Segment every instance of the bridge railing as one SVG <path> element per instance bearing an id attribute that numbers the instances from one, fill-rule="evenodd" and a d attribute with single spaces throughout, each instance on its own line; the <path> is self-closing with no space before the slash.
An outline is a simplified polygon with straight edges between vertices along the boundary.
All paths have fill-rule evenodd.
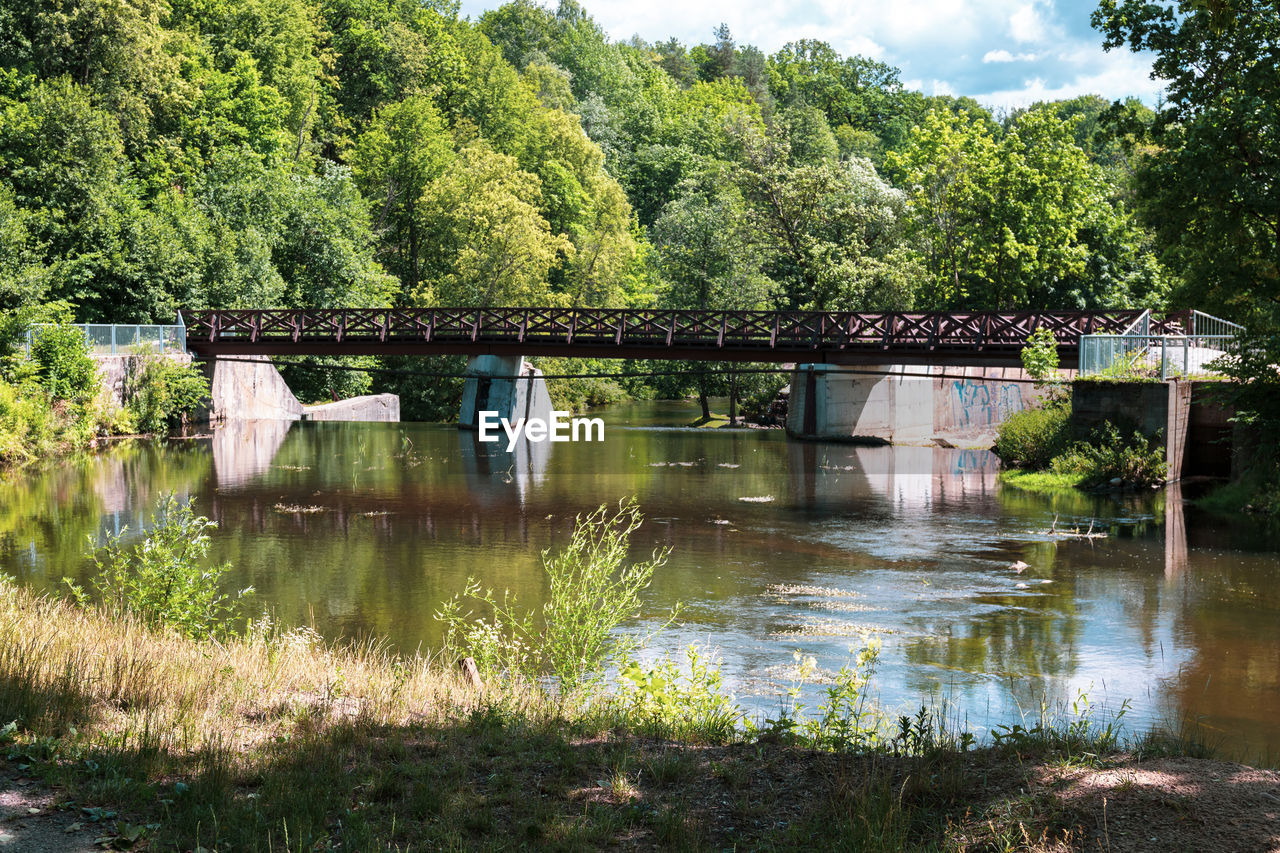
<path id="1" fill-rule="evenodd" d="M 1243 327 L 1202 314 L 1208 320 L 1197 323 L 1193 315 L 1192 334 L 1134 335 L 1083 335 L 1080 340 L 1079 376 L 1113 376 L 1117 378 L 1136 376 L 1158 377 L 1163 380 L 1173 377 L 1218 373 L 1211 365 L 1218 358 L 1231 352 L 1236 346 Z M 1208 329 L 1214 333 L 1197 332 L 1197 329 Z"/>
<path id="2" fill-rule="evenodd" d="M 97 355 L 131 354 L 136 352 L 175 353 L 186 353 L 186 326 L 180 323 L 176 325 L 135 324 L 124 325 L 116 324 L 73 324 L 73 328 L 79 329 L 84 333 L 90 352 Z M 27 331 L 26 353 L 29 357 L 32 344 L 45 328 L 53 328 L 53 324 L 33 324 Z"/>
<path id="3" fill-rule="evenodd" d="M 868 348 L 932 349 L 952 347 L 1017 349 L 1039 328 L 1049 328 L 1061 346 L 1075 347 L 1083 334 L 1123 332 L 1144 314 L 1138 311 L 1090 312 L 823 312 L 588 309 L 530 307 L 524 308 L 486 308 L 239 310 L 184 311 L 191 342 L 226 343 L 385 342 L 582 344 L 645 347 L 722 348 L 777 350 Z"/>

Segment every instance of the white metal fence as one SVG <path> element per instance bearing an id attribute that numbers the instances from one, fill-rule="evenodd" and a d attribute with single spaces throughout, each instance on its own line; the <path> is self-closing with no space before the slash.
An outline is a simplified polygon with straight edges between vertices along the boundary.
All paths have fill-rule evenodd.
<path id="1" fill-rule="evenodd" d="M 1080 376 L 1113 373 L 1117 375 L 1135 373 L 1155 375 L 1157 370 L 1161 379 L 1214 372 L 1210 365 L 1214 360 L 1230 351 L 1237 337 L 1245 331 L 1242 326 L 1194 310 L 1191 315 L 1191 329 L 1179 334 L 1151 335 L 1148 312 L 1142 316 L 1123 333 L 1118 335 L 1083 335 L 1080 342 L 1079 371 Z"/>
<path id="2" fill-rule="evenodd" d="M 186 353 L 186 331 L 184 323 L 176 325 L 141 325 L 77 324 L 73 326 L 84 333 L 91 353 L 98 355 L 132 354 L 137 352 L 168 353 Z M 30 354 L 31 345 L 44 328 L 52 328 L 51 324 L 35 324 L 27 331 L 27 353 Z"/>

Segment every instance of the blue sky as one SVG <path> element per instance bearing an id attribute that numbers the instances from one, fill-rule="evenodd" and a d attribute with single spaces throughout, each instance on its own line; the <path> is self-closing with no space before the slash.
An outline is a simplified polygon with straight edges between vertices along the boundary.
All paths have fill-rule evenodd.
<path id="1" fill-rule="evenodd" d="M 1133 95 L 1153 105 L 1162 86 L 1149 78 L 1150 58 L 1123 50 L 1103 51 L 1100 34 L 1090 27 L 1089 17 L 1097 2 L 1062 0 L 734 0 L 663 0 L 652 3 L 621 0 L 580 0 L 586 9 L 616 41 L 637 35 L 651 42 L 674 36 L 688 44 L 711 42 L 713 27 L 727 22 L 737 42 L 756 45 L 770 54 L 789 41 L 812 37 L 826 41 L 843 54 L 860 53 L 901 68 L 903 83 L 929 94 L 969 95 L 994 108 L 1010 108 L 1041 100 L 1094 92 L 1111 99 Z M 501 5 L 500 0 L 462 0 L 462 14 L 476 18 L 486 9 Z"/>

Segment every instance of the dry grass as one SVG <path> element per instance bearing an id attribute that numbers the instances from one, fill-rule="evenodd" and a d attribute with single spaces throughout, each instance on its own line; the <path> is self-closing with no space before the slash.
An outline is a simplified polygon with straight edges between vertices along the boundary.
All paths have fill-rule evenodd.
<path id="1" fill-rule="evenodd" d="M 400 725 L 435 717 L 443 709 L 464 713 L 477 705 L 478 695 L 450 672 L 428 659 L 395 657 L 373 643 L 341 648 L 329 647 L 310 629 L 280 631 L 268 624 L 255 625 L 247 636 L 220 642 L 193 643 L 174 632 L 156 631 L 127 616 L 115 618 L 6 583 L 0 589 L 0 706 L 21 717 L 27 725 L 55 732 L 90 718 L 96 731 L 106 735 L 150 731 L 154 747 L 178 753 L 211 748 L 241 751 L 277 734 L 281 721 L 303 704 L 315 712 L 337 710 L 370 723 Z"/>

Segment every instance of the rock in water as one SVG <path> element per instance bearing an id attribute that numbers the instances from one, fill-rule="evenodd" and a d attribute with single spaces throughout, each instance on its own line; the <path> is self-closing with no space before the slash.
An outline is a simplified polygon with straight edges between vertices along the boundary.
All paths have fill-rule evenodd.
<path id="1" fill-rule="evenodd" d="M 1021 561 L 1016 561 L 1009 567 L 1018 574 L 1020 574 L 1029 568 L 1029 565 Z"/>

